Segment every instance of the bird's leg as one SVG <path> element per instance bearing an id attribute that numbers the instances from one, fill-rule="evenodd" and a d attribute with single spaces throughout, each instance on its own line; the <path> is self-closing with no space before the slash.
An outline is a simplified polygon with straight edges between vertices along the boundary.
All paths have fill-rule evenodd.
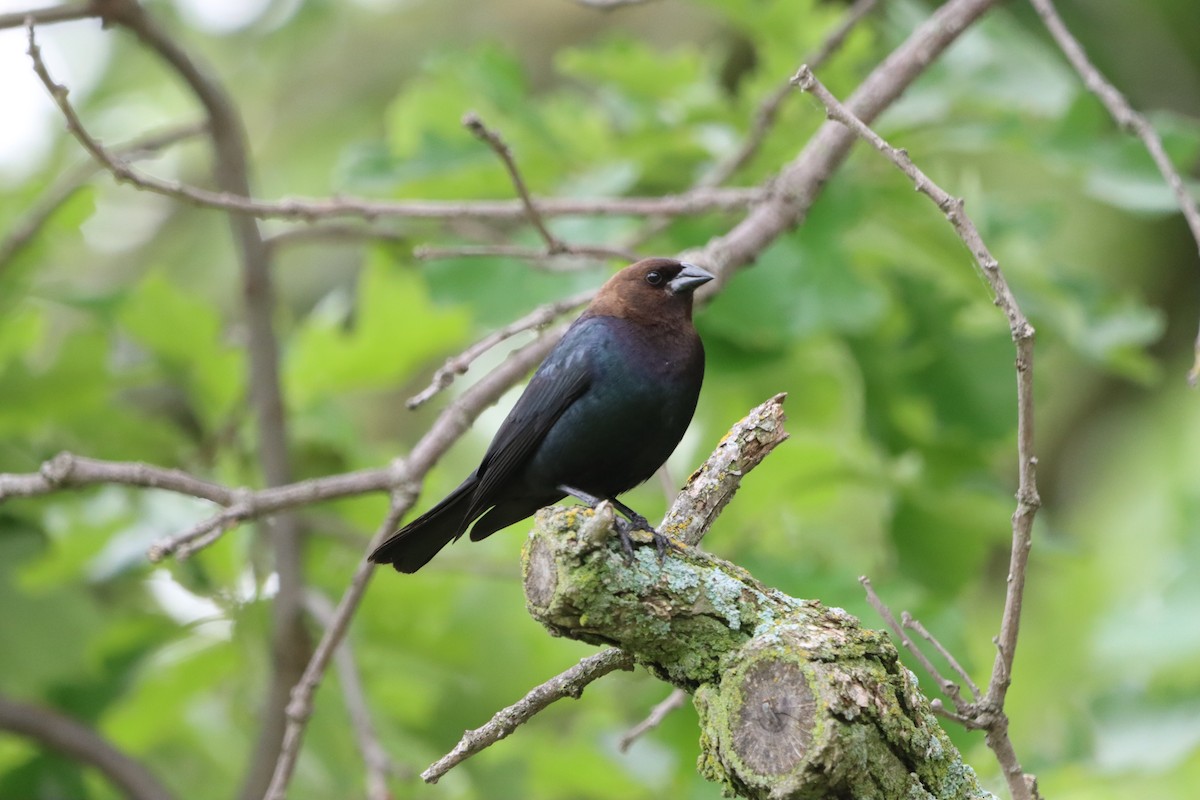
<path id="1" fill-rule="evenodd" d="M 629 530 L 642 530 L 650 533 L 658 554 L 659 562 L 663 559 L 670 540 L 655 529 L 646 518 L 615 498 L 601 498 L 566 485 L 559 485 L 559 490 L 578 499 L 593 508 L 597 507 L 603 500 L 607 500 L 628 519 L 628 523 L 617 518 L 617 532 L 624 552 L 630 562 L 633 558 L 633 551 Z"/>
<path id="2" fill-rule="evenodd" d="M 588 493 L 570 486 L 564 485 L 559 485 L 557 490 L 578 499 L 590 507 L 595 509 L 604 499 Z"/>

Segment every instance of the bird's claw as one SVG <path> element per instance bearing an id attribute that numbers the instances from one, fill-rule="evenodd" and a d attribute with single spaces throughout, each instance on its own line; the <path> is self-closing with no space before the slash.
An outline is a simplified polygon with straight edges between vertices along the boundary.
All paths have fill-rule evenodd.
<path id="1" fill-rule="evenodd" d="M 628 564 L 632 564 L 634 560 L 633 540 L 629 533 L 635 530 L 641 530 L 649 533 L 655 546 L 659 564 L 663 563 L 668 549 L 678 548 L 671 538 L 657 531 L 645 518 L 635 514 L 631 520 L 616 518 L 616 528 L 621 547 Z"/>
<path id="2" fill-rule="evenodd" d="M 663 563 L 667 549 L 674 546 L 673 543 L 669 537 L 653 529 L 652 536 L 656 548 L 658 560 L 660 565 Z"/>
<path id="3" fill-rule="evenodd" d="M 619 541 L 626 560 L 627 565 L 632 565 L 634 561 L 634 554 L 632 541 L 630 534 L 631 526 L 626 521 L 618 519 L 616 527 Z"/>

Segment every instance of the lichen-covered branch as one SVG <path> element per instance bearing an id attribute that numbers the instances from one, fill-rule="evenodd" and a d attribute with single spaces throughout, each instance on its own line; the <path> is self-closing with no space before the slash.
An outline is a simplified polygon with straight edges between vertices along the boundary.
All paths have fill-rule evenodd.
<path id="1" fill-rule="evenodd" d="M 689 545 L 697 545 L 740 486 L 742 477 L 757 466 L 774 448 L 788 438 L 783 425 L 786 418 L 782 407 L 787 393 L 780 393 L 757 407 L 732 427 L 703 465 L 691 475 L 664 518 L 662 530 Z"/>
<path id="2" fill-rule="evenodd" d="M 865 629 L 845 611 L 790 597 L 761 584 L 742 568 L 690 547 L 674 550 L 660 562 L 654 547 L 637 547 L 632 563 L 627 560 L 610 525 L 597 532 L 593 510 L 578 507 L 541 511 L 525 552 L 524 576 L 527 605 L 532 615 L 556 635 L 619 647 L 657 676 L 694 694 L 701 721 L 701 773 L 740 796 L 754 798 L 851 797 L 989 798 L 937 722 L 929 705 L 885 634 Z"/>

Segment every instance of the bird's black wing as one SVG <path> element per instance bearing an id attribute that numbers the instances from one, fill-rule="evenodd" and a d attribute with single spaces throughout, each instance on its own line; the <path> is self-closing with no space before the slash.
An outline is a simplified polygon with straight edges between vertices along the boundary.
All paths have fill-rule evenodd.
<path id="1" fill-rule="evenodd" d="M 496 502 L 506 484 L 525 467 L 538 445 L 561 416 L 590 386 L 592 379 L 592 367 L 587 345 L 586 326 L 574 325 L 543 363 L 497 432 L 477 471 L 479 482 L 473 494 L 474 499 L 467 518 L 473 518 Z"/>

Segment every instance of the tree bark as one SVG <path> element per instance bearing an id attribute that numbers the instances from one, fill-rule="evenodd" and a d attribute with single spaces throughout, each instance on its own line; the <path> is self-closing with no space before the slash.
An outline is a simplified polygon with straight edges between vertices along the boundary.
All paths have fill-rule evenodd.
<path id="1" fill-rule="evenodd" d="M 813 600 L 799 600 L 763 585 L 741 568 L 689 546 L 671 550 L 661 563 L 653 546 L 638 546 L 630 563 L 614 535 L 612 511 L 570 507 L 541 511 L 523 554 L 523 571 L 528 611 L 555 635 L 622 648 L 658 677 L 693 694 L 701 724 L 700 772 L 742 798 L 930 798 L 963 800 L 990 797 L 937 722 L 912 673 L 900 663 L 896 649 L 884 633 L 863 628 L 853 616 Z"/>

